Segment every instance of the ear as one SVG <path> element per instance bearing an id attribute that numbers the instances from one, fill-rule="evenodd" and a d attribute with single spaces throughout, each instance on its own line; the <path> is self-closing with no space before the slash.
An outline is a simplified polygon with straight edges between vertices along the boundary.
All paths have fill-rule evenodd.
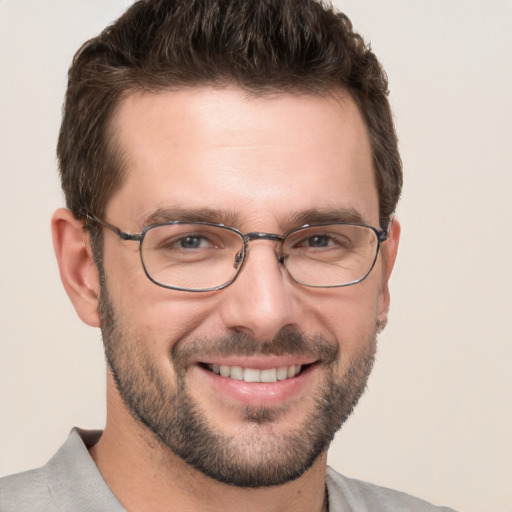
<path id="1" fill-rule="evenodd" d="M 92 257 L 89 235 L 83 228 L 83 221 L 77 220 L 68 209 L 59 209 L 54 214 L 51 221 L 52 233 L 54 248 L 58 263 L 61 279 L 65 289 L 79 316 L 86 324 L 95 327 L 99 327 L 100 323 L 98 312 L 99 286 L 98 272 Z"/>
<path id="2" fill-rule="evenodd" d="M 399 222 L 393 217 L 390 224 L 388 239 L 380 246 L 382 266 L 382 287 L 379 299 L 377 313 L 377 323 L 382 330 L 387 322 L 387 316 L 390 304 L 389 281 L 395 262 L 397 254 L 401 230 Z"/>

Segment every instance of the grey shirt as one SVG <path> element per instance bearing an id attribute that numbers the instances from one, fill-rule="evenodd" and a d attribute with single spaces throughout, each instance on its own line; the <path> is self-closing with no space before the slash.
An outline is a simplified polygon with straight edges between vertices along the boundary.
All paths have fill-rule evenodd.
<path id="1" fill-rule="evenodd" d="M 101 431 L 87 431 L 73 428 L 68 439 L 47 464 L 40 468 L 13 475 L 0 479 L 0 512 L 126 512 L 104 481 L 97 467 L 86 449 L 95 444 L 101 435 Z M 326 480 L 329 499 L 329 512 L 455 512 L 447 507 L 437 507 L 419 499 L 403 493 L 345 477 L 328 467 Z"/>

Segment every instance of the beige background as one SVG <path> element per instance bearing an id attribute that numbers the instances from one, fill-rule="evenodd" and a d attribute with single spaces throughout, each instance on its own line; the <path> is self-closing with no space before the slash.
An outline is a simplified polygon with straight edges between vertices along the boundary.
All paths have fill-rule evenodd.
<path id="1" fill-rule="evenodd" d="M 336 2 L 353 20 L 356 27 L 368 38 L 388 71 L 405 170 L 405 190 L 398 214 L 403 226 L 402 244 L 392 285 L 392 308 L 389 326 L 381 338 L 378 362 L 366 396 L 331 449 L 331 464 L 346 474 L 400 489 L 467 511 L 512 512 L 512 115 L 512 2 L 505 0 L 352 0 Z M 74 52 L 85 39 L 94 35 L 130 3 L 126 0 L 0 0 L 0 205 L 1 211 L 0 320 L 0 476 L 42 464 L 57 449 L 72 426 L 101 427 L 104 421 L 104 371 L 100 333 L 81 324 L 61 287 L 50 241 L 49 218 L 54 208 L 63 204 L 58 182 L 54 152 L 67 69 Z"/>

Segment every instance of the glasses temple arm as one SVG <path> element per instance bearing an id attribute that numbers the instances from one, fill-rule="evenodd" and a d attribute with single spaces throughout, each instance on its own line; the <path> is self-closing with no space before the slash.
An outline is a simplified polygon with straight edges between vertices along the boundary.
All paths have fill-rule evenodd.
<path id="1" fill-rule="evenodd" d="M 98 218 L 94 215 L 90 214 L 86 214 L 87 219 L 99 224 L 104 227 L 108 229 L 117 235 L 123 240 L 128 240 L 139 241 L 143 238 L 141 234 L 132 234 L 121 231 L 120 229 L 113 225 Z M 83 227 L 88 227 L 87 224 Z"/>

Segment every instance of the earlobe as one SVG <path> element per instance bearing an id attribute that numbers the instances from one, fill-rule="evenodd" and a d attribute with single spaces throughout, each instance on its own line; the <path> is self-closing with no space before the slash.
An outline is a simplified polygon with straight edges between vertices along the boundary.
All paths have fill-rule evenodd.
<path id="1" fill-rule="evenodd" d="M 393 218 L 390 225 L 388 240 L 382 244 L 381 248 L 382 254 L 382 289 L 379 298 L 379 302 L 377 310 L 377 326 L 379 330 L 383 330 L 387 322 L 387 316 L 390 303 L 389 280 L 393 269 L 397 254 L 401 230 L 399 222 L 394 218 Z"/>
<path id="2" fill-rule="evenodd" d="M 61 279 L 65 289 L 79 316 L 85 323 L 94 327 L 99 327 L 100 323 L 98 314 L 99 282 L 97 270 L 92 257 L 88 234 L 83 228 L 83 221 L 77 220 L 68 209 L 59 209 L 54 214 L 51 221 L 52 233 L 54 248 L 58 263 Z"/>

